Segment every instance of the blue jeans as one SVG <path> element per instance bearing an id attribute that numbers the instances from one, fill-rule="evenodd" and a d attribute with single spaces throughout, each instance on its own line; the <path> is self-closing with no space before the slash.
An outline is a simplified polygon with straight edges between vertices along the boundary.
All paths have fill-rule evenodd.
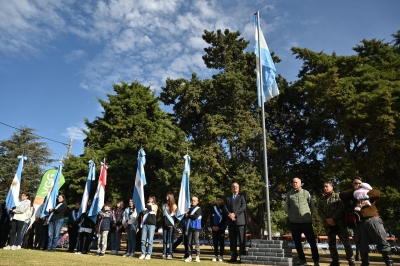
<path id="1" fill-rule="evenodd" d="M 135 253 L 136 245 L 136 230 L 131 228 L 134 226 L 130 225 L 129 226 L 125 228 L 126 235 L 128 244 L 127 250 L 127 254 L 128 253 L 134 254 Z"/>
<path id="2" fill-rule="evenodd" d="M 163 255 L 167 255 L 168 254 L 172 255 L 173 254 L 173 250 L 172 246 L 174 233 L 174 227 L 166 227 L 164 228 L 163 229 Z M 167 251 L 167 247 L 169 244 L 168 253 Z"/>
<path id="3" fill-rule="evenodd" d="M 146 242 L 148 239 L 148 245 L 147 254 L 151 255 L 152 254 L 153 242 L 154 234 L 156 226 L 155 225 L 145 224 L 144 224 L 142 228 L 141 248 L 141 250 L 142 254 L 146 254 Z"/>
<path id="4" fill-rule="evenodd" d="M 63 220 L 65 219 L 61 219 L 51 222 L 49 222 L 48 229 L 48 245 L 47 249 L 49 250 L 51 249 L 55 250 L 57 246 L 57 241 L 58 243 L 60 232 L 63 224 Z"/>
<path id="5" fill-rule="evenodd" d="M 117 232 L 112 232 L 111 235 L 111 250 L 119 251 L 121 242 L 122 232 L 119 232 L 115 231 Z M 116 228 L 115 230 L 117 230 Z"/>

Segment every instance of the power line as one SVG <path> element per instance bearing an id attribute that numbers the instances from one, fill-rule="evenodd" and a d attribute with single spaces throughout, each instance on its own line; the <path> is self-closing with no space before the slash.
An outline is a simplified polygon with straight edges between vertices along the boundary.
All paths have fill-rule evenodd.
<path id="1" fill-rule="evenodd" d="M 54 142 L 67 146 L 68 149 L 69 144 L 65 143 L 55 140 L 44 137 L 27 131 L 25 130 L 20 129 L 4 123 L 2 122 L 0 122 L 0 124 L 4 125 L 8 127 L 12 128 L 24 133 L 28 134 L 44 139 Z"/>

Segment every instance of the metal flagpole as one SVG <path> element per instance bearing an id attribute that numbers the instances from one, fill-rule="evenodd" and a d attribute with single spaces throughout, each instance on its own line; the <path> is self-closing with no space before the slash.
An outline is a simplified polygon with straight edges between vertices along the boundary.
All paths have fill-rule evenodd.
<path id="1" fill-rule="evenodd" d="M 260 27 L 259 10 L 254 14 L 258 16 L 257 17 L 258 50 L 259 60 L 258 64 L 260 84 L 259 92 L 261 96 L 261 105 L 262 127 L 263 148 L 264 168 L 264 180 L 265 184 L 266 204 L 267 216 L 268 236 L 268 240 L 272 240 L 271 223 L 270 211 L 269 192 L 268 170 L 267 161 L 267 150 L 266 141 L 265 122 L 264 101 L 262 69 L 261 51 L 260 38 L 261 40 L 260 31 Z"/>

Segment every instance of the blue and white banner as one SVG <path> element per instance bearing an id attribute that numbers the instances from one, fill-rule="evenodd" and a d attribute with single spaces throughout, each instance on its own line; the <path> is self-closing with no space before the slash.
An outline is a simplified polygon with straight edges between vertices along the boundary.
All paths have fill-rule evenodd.
<path id="1" fill-rule="evenodd" d="M 190 166 L 190 157 L 187 153 L 184 157 L 185 161 L 184 169 L 183 171 L 181 185 L 178 202 L 177 218 L 180 220 L 182 219 L 184 214 L 188 212 L 190 205 L 190 191 L 189 186 Z"/>
<path id="2" fill-rule="evenodd" d="M 7 211 L 17 206 L 19 202 L 20 187 L 21 179 L 21 175 L 23 168 L 23 161 L 27 159 L 27 157 L 22 156 L 18 156 L 18 159 L 20 159 L 17 170 L 12 182 L 6 198 L 6 203 Z"/>
<path id="3" fill-rule="evenodd" d="M 254 19 L 255 35 L 256 44 L 255 47 L 255 52 L 257 60 L 257 65 L 256 63 L 257 71 L 257 79 L 258 101 L 260 107 L 262 94 L 264 99 L 264 102 L 269 100 L 278 95 L 279 95 L 279 92 L 275 78 L 276 74 L 275 66 L 273 61 L 268 47 L 261 29 L 258 33 L 258 24 L 257 15 Z M 260 61 L 259 50 L 260 45 L 261 57 L 261 71 L 262 81 L 260 78 L 259 59 Z M 261 81 L 262 83 L 262 89 L 261 86 Z M 257 38 L 260 36 L 260 39 Z"/>
<path id="4" fill-rule="evenodd" d="M 138 153 L 138 165 L 137 170 L 133 195 L 133 201 L 136 208 L 136 210 L 138 214 L 143 211 L 145 207 L 144 188 L 146 184 L 146 180 L 144 168 L 146 161 L 145 155 L 146 155 L 145 151 L 141 148 Z"/>
<path id="5" fill-rule="evenodd" d="M 78 219 L 82 214 L 87 212 L 87 204 L 89 199 L 89 195 L 91 186 L 91 181 L 94 181 L 95 179 L 95 164 L 91 159 L 89 162 L 89 171 L 86 182 L 85 188 L 80 207 L 77 217 Z"/>
<path id="6" fill-rule="evenodd" d="M 58 194 L 59 196 L 59 182 L 62 172 L 63 163 L 60 161 L 58 169 L 52 182 L 51 188 L 48 193 L 46 200 L 44 204 L 44 207 L 40 216 L 42 218 L 48 215 L 50 209 L 54 209 L 56 205 Z"/>

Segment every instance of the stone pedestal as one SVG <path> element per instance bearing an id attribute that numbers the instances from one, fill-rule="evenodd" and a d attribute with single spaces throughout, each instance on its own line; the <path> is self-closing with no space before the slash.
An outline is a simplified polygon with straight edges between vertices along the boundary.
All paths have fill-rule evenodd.
<path id="1" fill-rule="evenodd" d="M 250 264 L 273 265 L 285 265 L 289 266 L 293 265 L 292 256 L 292 250 L 288 246 L 288 242 L 281 240 L 263 240 L 255 239 L 251 241 L 251 246 L 248 250 L 248 255 L 244 256 L 241 256 L 241 264 Z"/>

